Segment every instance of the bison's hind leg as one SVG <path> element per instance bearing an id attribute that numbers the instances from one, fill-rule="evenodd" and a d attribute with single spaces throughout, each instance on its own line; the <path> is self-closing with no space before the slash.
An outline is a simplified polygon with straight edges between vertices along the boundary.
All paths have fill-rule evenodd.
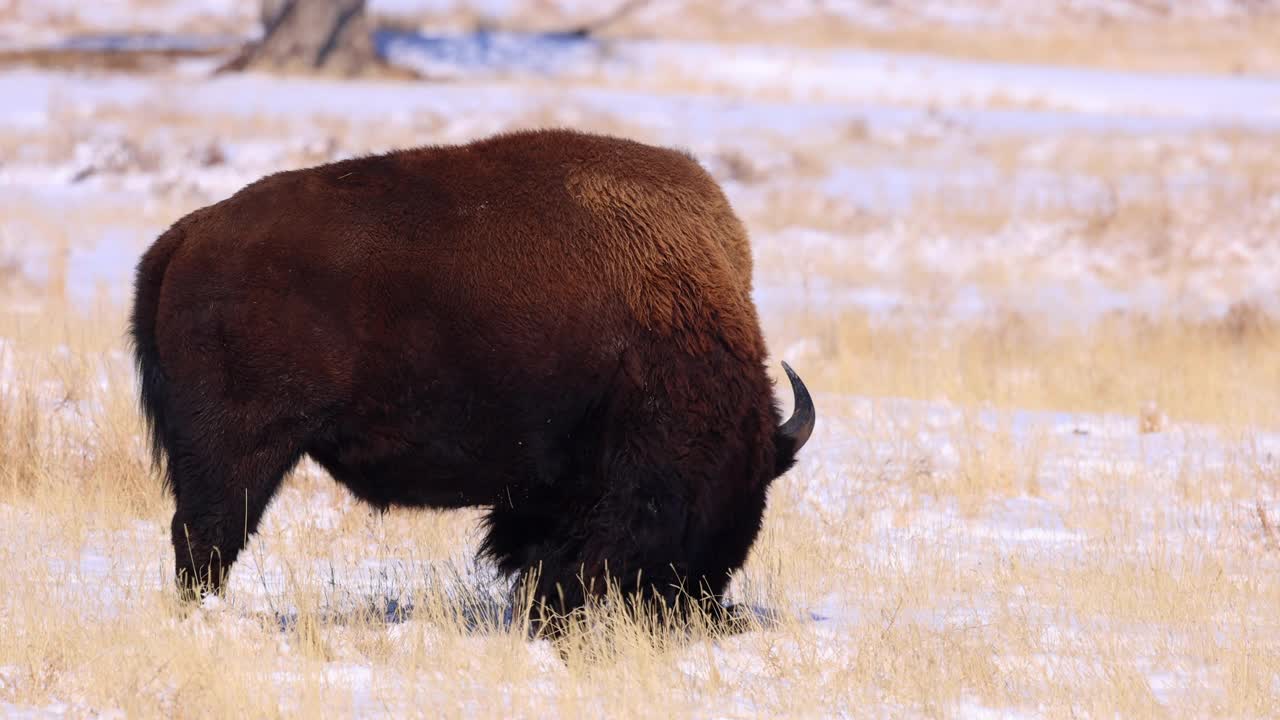
<path id="1" fill-rule="evenodd" d="M 167 450 L 176 505 L 171 527 L 175 556 L 176 579 L 183 599 L 190 600 L 223 590 L 226 575 L 257 526 L 284 477 L 301 457 L 304 437 L 300 437 L 301 429 L 274 424 L 256 433 L 245 432 L 245 425 L 226 423 L 222 426 L 235 429 L 230 434 L 172 437 Z"/>

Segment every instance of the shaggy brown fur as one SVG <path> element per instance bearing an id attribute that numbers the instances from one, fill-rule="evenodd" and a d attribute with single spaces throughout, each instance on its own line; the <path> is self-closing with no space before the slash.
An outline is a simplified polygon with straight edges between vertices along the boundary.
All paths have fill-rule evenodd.
<path id="1" fill-rule="evenodd" d="M 139 262 L 132 324 L 144 406 L 177 503 L 172 528 L 179 581 L 188 593 L 216 591 L 289 468 L 308 454 L 357 496 L 377 506 L 489 507 L 484 551 L 506 572 L 537 577 L 536 592 L 571 611 L 612 577 L 627 592 L 649 592 L 673 603 L 681 589 L 718 599 L 755 540 L 770 482 L 790 466 L 813 426 L 812 404 L 793 373 L 798 414 L 780 428 L 750 285 L 750 254 L 745 232 L 715 182 L 687 155 L 634 142 L 567 131 L 510 133 L 462 146 L 420 148 L 267 176 L 227 199 L 178 220 Z"/>

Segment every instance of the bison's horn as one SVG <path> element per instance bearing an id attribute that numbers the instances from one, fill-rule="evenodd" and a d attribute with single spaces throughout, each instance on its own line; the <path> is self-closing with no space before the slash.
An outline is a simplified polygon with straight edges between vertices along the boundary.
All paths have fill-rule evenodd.
<path id="1" fill-rule="evenodd" d="M 812 399 L 804 383 L 794 370 L 784 361 L 782 365 L 790 381 L 794 398 L 794 408 L 792 416 L 779 428 L 779 434 L 793 442 L 792 454 L 798 452 L 808 440 L 815 426 L 816 414 Z"/>

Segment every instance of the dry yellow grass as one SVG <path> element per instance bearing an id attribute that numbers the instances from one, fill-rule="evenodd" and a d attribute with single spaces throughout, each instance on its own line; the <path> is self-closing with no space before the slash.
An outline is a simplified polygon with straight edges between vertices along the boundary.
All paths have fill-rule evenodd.
<path id="1" fill-rule="evenodd" d="M 499 620 L 504 590 L 467 560 L 475 545 L 474 512 L 373 514 L 308 465 L 294 475 L 235 574 L 227 603 L 184 616 L 169 591 L 168 501 L 146 461 L 122 344 L 123 312 L 109 307 L 88 315 L 47 298 L 45 316 L 0 313 L 8 377 L 0 398 L 0 563 L 7 571 L 0 589 L 0 707 L 56 707 L 81 715 L 118 710 L 132 717 L 384 714 L 446 716 L 798 716 L 858 715 L 873 707 L 904 715 L 951 715 L 981 707 L 1055 717 L 1120 714 L 1137 717 L 1261 716 L 1270 712 L 1280 683 L 1279 556 L 1268 544 L 1261 518 L 1280 515 L 1276 465 L 1250 446 L 1259 420 L 1274 419 L 1276 336 L 1269 330 L 1116 320 L 1062 337 L 1010 317 L 993 327 L 905 330 L 838 315 L 824 320 L 822 357 L 803 366 L 819 395 L 824 425 L 802 467 L 775 486 L 761 542 L 734 588 L 738 599 L 775 612 L 756 632 L 726 639 L 651 637 L 643 620 L 603 609 L 563 647 L 564 658 Z M 1218 441 L 1186 431 L 1177 475 L 1105 443 L 1086 454 L 1049 425 L 1021 433 L 1006 415 L 978 412 L 978 403 L 1136 413 L 1136 402 L 1154 394 L 1175 419 L 1208 419 L 1237 429 Z M 846 400 L 831 391 L 949 399 L 955 406 Z M 406 619 L 384 612 L 387 598 L 413 607 Z"/>
<path id="2" fill-rule="evenodd" d="M 938 55 L 983 61 L 1075 66 L 1137 71 L 1271 74 L 1280 68 L 1280 52 L 1275 50 L 1280 33 L 1280 18 L 1271 13 L 1247 21 L 1155 20 L 1147 18 L 1131 22 L 1059 22 L 1052 27 L 1020 28 L 998 25 L 946 25 L 935 23 L 909 23 L 884 30 L 816 14 L 788 21 L 763 22 L 747 13 L 717 12 L 718 6 L 703 4 L 704 14 L 646 27 L 642 22 L 616 31 L 705 41 L 836 47 Z"/>
<path id="3" fill-rule="evenodd" d="M 91 311 L 73 303 L 69 251 L 91 244 L 104 227 L 123 228 L 139 242 L 207 197 L 208 190 L 162 184 L 120 200 L 106 193 L 131 175 L 99 177 L 104 195 L 39 209 L 19 192 L 0 199 L 0 249 L 49 248 L 44 284 L 0 271 L 0 715 L 30 708 L 148 717 L 385 715 L 447 717 L 951 716 L 988 711 L 1051 717 L 1257 717 L 1270 715 L 1280 692 L 1280 441 L 1280 326 L 1258 306 L 1242 303 L 1218 320 L 1121 312 L 1078 323 L 1017 307 L 960 317 L 947 311 L 966 284 L 992 294 L 1054 280 L 1055 263 L 1015 254 L 1042 224 L 1064 223 L 1084 259 L 1130 263 L 1096 271 L 1122 291 L 1143 278 L 1169 289 L 1202 283 L 1226 291 L 1265 254 L 1199 254 L 1228 240 L 1267 250 L 1280 220 L 1268 209 L 1278 189 L 1269 135 L 1219 132 L 1141 138 L 1085 135 L 996 141 L 957 135 L 887 137 L 852 126 L 815 138 L 729 138 L 713 148 L 758 243 L 758 283 L 846 289 L 891 282 L 922 306 L 897 315 L 822 304 L 764 309 L 770 347 L 797 366 L 817 393 L 821 425 L 799 467 L 773 487 L 764 533 L 733 591 L 736 600 L 764 609 L 756 632 L 723 639 L 646 632 L 653 620 L 599 608 L 559 654 L 502 621 L 506 588 L 473 562 L 476 512 L 370 512 L 309 464 L 295 472 L 233 573 L 227 602 L 184 615 L 174 603 L 168 524 L 172 506 L 147 463 L 124 338 L 125 309 L 102 293 Z M 985 186 L 986 204 L 968 204 L 939 193 L 903 208 L 862 209 L 810 185 L 834 169 L 894 162 L 926 170 L 989 164 L 1003 183 L 1028 166 L 1104 179 L 1165 177 L 1190 160 L 1218 183 L 1182 198 L 1148 192 L 1101 210 L 1020 207 Z M 342 152 L 434 141 L 461 132 L 448 118 L 425 116 L 407 121 L 198 116 L 153 108 L 178 146 L 341 138 Z M 65 130 L 0 136 L 6 158 L 26 147 L 51 166 L 73 157 L 78 131 L 108 124 L 144 148 L 153 126 L 125 108 L 106 106 L 84 113 L 56 109 L 51 120 Z M 630 119 L 548 105 L 508 124 L 582 123 L 583 128 L 657 137 L 661 130 Z M 926 251 L 934 243 L 992 241 L 967 268 L 930 266 Z M 822 229 L 853 251 L 791 246 L 769 235 L 792 228 Z M 861 250 L 885 239 L 902 242 L 907 263 L 886 268 Z M 318 163 L 334 149 L 291 145 L 270 163 Z M 752 141 L 786 148 L 778 168 L 759 160 Z M 1168 418 L 1141 434 L 1141 414 L 1150 406 Z M 154 154 L 163 171 L 191 163 Z"/>
<path id="4" fill-rule="evenodd" d="M 605 37 L 678 39 L 699 42 L 767 44 L 818 47 L 839 47 L 941 55 L 967 59 L 1168 72 L 1273 74 L 1280 66 L 1280 14 L 1266 3 L 1255 3 L 1245 17 L 1163 16 L 1158 6 L 1137 1 L 1135 14 L 1073 11 L 1069 3 L 1045 3 L 1041 22 L 1023 23 L 1007 16 L 1003 22 L 945 22 L 927 20 L 910 2 L 901 2 L 888 14 L 895 21 L 886 25 L 870 17 L 879 13 L 851 14 L 838 12 L 840 3 L 813 3 L 789 13 L 744 0 L 711 3 L 687 2 L 635 3 L 641 8 L 602 29 Z M 620 2 L 595 7 L 572 4 L 565 6 L 534 1 L 507 3 L 502 16 L 456 6 L 449 11 L 394 16 L 388 21 L 412 27 L 465 30 L 484 25 L 516 30 L 559 30 L 606 17 Z M 978 0 L 950 3 L 957 14 L 992 4 Z M 867 3 L 884 12 L 894 3 Z"/>
<path id="5" fill-rule="evenodd" d="M 815 3 L 794 13 L 761 12 L 760 4 L 738 0 L 734 2 L 656 2 L 603 28 L 604 37 L 674 39 L 703 42 L 835 47 L 942 55 L 965 59 L 1167 72 L 1274 74 L 1280 67 L 1280 15 L 1270 3 L 1256 3 L 1243 15 L 1227 17 L 1163 14 L 1159 6 L 1135 1 L 1137 13 L 1074 12 L 1069 3 L 1047 3 L 1040 22 L 1024 23 L 1010 17 L 1003 22 L 946 23 L 927 19 L 907 2 L 890 12 L 890 25 L 834 11 L 838 4 Z M 49 11 L 33 0 L 14 0 L 0 5 L 0 33 L 7 23 L 20 30 L 35 22 L 45 31 L 65 34 L 140 31 L 251 34 L 257 31 L 257 15 L 252 3 L 227 6 L 226 11 L 174 13 L 168 0 L 131 0 L 119 13 L 82 13 L 71 7 Z M 468 31 L 480 25 L 520 31 L 561 30 L 600 20 L 625 3 L 563 5 L 530 0 L 504 4 L 504 11 L 498 15 L 460 3 L 434 8 L 428 13 L 400 13 L 378 19 L 379 23 L 440 31 Z M 991 4 L 979 0 L 952 4 L 958 13 Z"/>
<path id="6" fill-rule="evenodd" d="M 893 322 L 861 310 L 822 312 L 820 307 L 771 319 L 776 348 L 807 339 L 806 370 L 820 385 L 842 393 L 934 399 L 965 405 L 989 404 L 1003 407 L 1136 415 L 1150 402 L 1174 420 L 1280 427 L 1280 408 L 1275 399 L 1280 383 L 1280 325 L 1256 308 L 1241 304 L 1220 320 L 1195 321 L 1115 313 L 1088 325 L 1009 313 L 958 325 L 937 325 L 917 320 Z"/>

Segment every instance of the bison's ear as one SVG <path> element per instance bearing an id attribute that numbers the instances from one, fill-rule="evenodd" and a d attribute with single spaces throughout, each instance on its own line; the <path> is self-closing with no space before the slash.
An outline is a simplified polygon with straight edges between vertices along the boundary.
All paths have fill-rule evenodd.
<path id="1" fill-rule="evenodd" d="M 799 451 L 805 445 L 813 431 L 816 421 L 816 412 L 810 395 L 800 376 L 784 361 L 782 365 L 789 379 L 792 388 L 794 400 L 794 408 L 792 416 L 778 428 L 775 434 L 775 454 L 776 460 L 775 477 L 787 472 L 794 464 Z"/>

